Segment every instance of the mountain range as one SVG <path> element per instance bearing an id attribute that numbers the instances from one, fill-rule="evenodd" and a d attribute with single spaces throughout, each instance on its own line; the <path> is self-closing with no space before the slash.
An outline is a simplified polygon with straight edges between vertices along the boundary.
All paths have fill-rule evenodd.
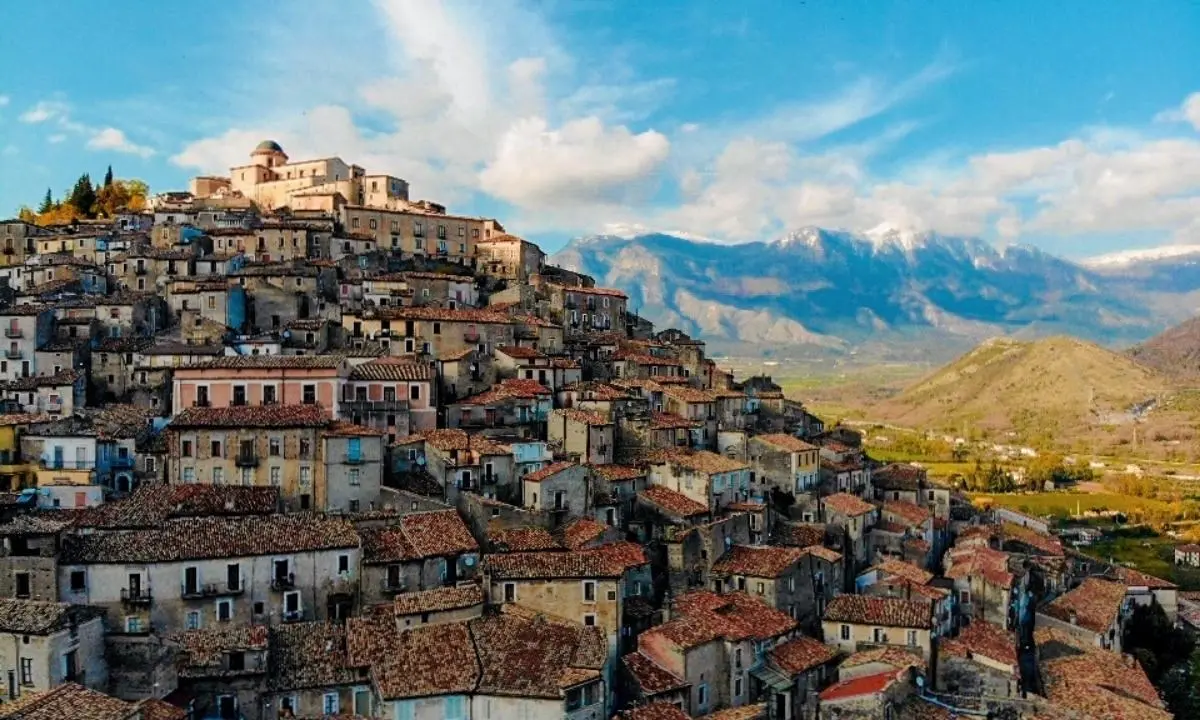
<path id="1" fill-rule="evenodd" d="M 630 296 L 630 308 L 662 327 L 675 327 L 705 339 L 717 353 L 759 353 L 782 356 L 859 355 L 875 360 L 942 360 L 997 334 L 1029 339 L 1066 333 L 1112 347 L 1133 345 L 1190 316 L 1200 307 L 1200 247 L 1122 254 L 1076 263 L 1023 244 L 999 248 L 980 239 L 882 228 L 862 234 L 809 227 L 768 242 L 720 244 L 664 234 L 631 236 L 600 235 L 576 239 L 550 258 L 551 263 L 593 276 L 599 284 L 619 288 Z"/>

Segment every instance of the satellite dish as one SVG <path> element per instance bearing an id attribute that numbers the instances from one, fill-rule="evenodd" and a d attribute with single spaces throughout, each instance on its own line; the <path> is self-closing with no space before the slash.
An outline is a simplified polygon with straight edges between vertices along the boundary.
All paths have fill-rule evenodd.
<path id="1" fill-rule="evenodd" d="M 417 464 L 421 466 L 425 466 L 425 458 L 422 456 L 417 458 Z"/>
<path id="2" fill-rule="evenodd" d="M 282 336 L 284 340 L 290 339 L 291 335 L 291 331 L 289 330 L 285 330 L 282 332 Z"/>
<path id="3" fill-rule="evenodd" d="M 474 556 L 466 556 L 464 559 L 464 564 L 468 566 L 474 566 L 475 562 L 476 562 Z"/>

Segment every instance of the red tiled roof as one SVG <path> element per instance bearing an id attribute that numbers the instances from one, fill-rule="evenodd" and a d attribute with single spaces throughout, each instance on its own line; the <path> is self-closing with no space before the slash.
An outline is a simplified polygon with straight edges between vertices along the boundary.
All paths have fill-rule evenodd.
<path id="1" fill-rule="evenodd" d="M 688 419 L 673 413 L 656 412 L 651 415 L 651 430 L 658 430 L 681 429 L 691 429 L 703 427 L 703 421 Z"/>
<path id="2" fill-rule="evenodd" d="M 496 580 L 548 579 L 571 578 L 595 578 L 618 577 L 623 574 L 624 568 L 618 567 L 609 559 L 593 552 L 579 551 L 561 552 L 531 552 L 487 555 L 484 563 L 485 571 Z"/>
<path id="3" fill-rule="evenodd" d="M 1126 587 L 1121 584 L 1093 578 L 1087 578 L 1076 588 L 1060 596 L 1042 608 L 1042 612 L 1061 621 L 1070 622 L 1073 614 L 1077 625 L 1097 633 L 1106 633 L 1116 620 L 1126 594 Z"/>
<path id="4" fill-rule="evenodd" d="M 600 426 L 612 424 L 610 420 L 606 419 L 603 415 L 597 412 L 585 410 L 577 408 L 565 408 L 563 409 L 557 409 L 553 411 L 556 416 L 560 416 L 581 424 L 592 426 Z"/>
<path id="5" fill-rule="evenodd" d="M 551 464 L 536 471 L 529 473 L 522 478 L 523 481 L 538 483 L 542 482 L 569 469 L 580 466 L 578 464 L 570 461 L 560 461 Z"/>
<path id="6" fill-rule="evenodd" d="M 305 369 L 335 369 L 340 367 L 344 358 L 334 355 L 237 355 L 235 356 L 224 356 L 198 364 L 183 366 L 175 369 L 176 373 L 217 369 L 280 369 L 284 368 Z"/>
<path id="7" fill-rule="evenodd" d="M 645 455 L 645 462 L 657 465 L 663 464 L 679 466 L 692 471 L 711 475 L 749 469 L 747 463 L 704 450 L 694 451 L 674 448 L 652 450 Z"/>
<path id="8" fill-rule="evenodd" d="M 643 696 L 651 696 L 688 687 L 690 684 L 664 668 L 642 652 L 634 652 L 623 656 L 622 661 L 627 671 L 637 684 Z"/>
<path id="9" fill-rule="evenodd" d="M 485 598 L 481 584 L 474 583 L 466 585 L 442 587 L 416 592 L 407 592 L 396 595 L 393 605 L 394 615 L 401 616 L 461 609 L 484 604 Z"/>
<path id="10" fill-rule="evenodd" d="M 532 359 L 542 357 L 544 355 L 533 348 L 518 346 L 500 346 L 496 348 L 496 352 L 502 353 L 513 359 Z"/>
<path id="11" fill-rule="evenodd" d="M 585 294 L 614 296 L 625 299 L 628 296 L 623 292 L 619 290 L 611 288 L 593 287 L 587 288 L 581 287 L 557 285 L 550 283 L 550 287 L 567 292 L 571 292 Z"/>
<path id="12" fill-rule="evenodd" d="M 836 493 L 820 499 L 825 507 L 829 508 L 838 513 L 849 517 L 860 516 L 875 510 L 874 506 L 853 495 L 845 493 Z"/>
<path id="13" fill-rule="evenodd" d="M 910 667 L 916 667 L 924 672 L 926 665 L 921 655 L 896 647 L 886 646 L 857 652 L 852 654 L 841 663 L 839 667 L 851 668 L 878 663 L 888 665 L 898 669 L 906 669 Z"/>
<path id="14" fill-rule="evenodd" d="M 851 595 L 843 594 L 834 598 L 825 610 L 824 621 L 874 625 L 876 626 L 927 629 L 932 628 L 931 606 L 925 602 L 910 601 L 898 598 Z"/>
<path id="15" fill-rule="evenodd" d="M 973 622 L 962 630 L 957 637 L 942 639 L 939 649 L 942 653 L 969 659 L 973 655 L 981 656 L 1000 663 L 1012 666 L 1014 671 L 1018 673 L 1017 640 L 1014 634 L 993 623 L 978 620 Z"/>
<path id="16" fill-rule="evenodd" d="M 687 403 L 710 403 L 715 402 L 716 398 L 707 391 L 686 386 L 672 386 L 664 388 L 664 394 L 680 401 Z"/>
<path id="17" fill-rule="evenodd" d="M 839 682 L 821 691 L 819 697 L 822 702 L 832 702 L 869 695 L 880 694 L 900 679 L 903 673 L 893 670 L 871 675 L 862 676 Z"/>
<path id="18" fill-rule="evenodd" d="M 756 639 L 764 640 L 786 634 L 795 628 L 797 623 L 787 615 L 743 593 L 716 594 L 710 591 L 697 591 L 679 596 L 675 600 L 676 617 L 664 624 L 650 629 L 646 633 L 655 633 L 680 647 L 694 647 L 721 638 L 732 640 Z"/>
<path id="19" fill-rule="evenodd" d="M 691 720 L 690 716 L 674 704 L 664 703 L 653 703 L 646 705 L 640 706 L 622 711 L 615 716 L 615 720 Z"/>
<path id="20" fill-rule="evenodd" d="M 343 421 L 335 421 L 323 430 L 322 435 L 329 437 L 382 437 L 385 433 L 381 430 L 351 423 Z"/>
<path id="21" fill-rule="evenodd" d="M 433 307 L 409 307 L 393 308 L 389 307 L 376 309 L 376 315 L 381 318 L 409 320 L 438 321 L 443 322 L 459 322 L 485 324 L 513 324 L 513 319 L 507 315 L 489 310 L 466 308 L 453 309 Z"/>
<path id="22" fill-rule="evenodd" d="M 818 449 L 817 447 L 795 437 L 784 433 L 773 433 L 764 435 L 754 436 L 751 440 L 765 443 L 788 452 L 804 452 Z"/>
<path id="23" fill-rule="evenodd" d="M 778 646 L 770 651 L 770 656 L 777 666 L 784 671 L 793 675 L 806 672 L 818 666 L 829 662 L 837 657 L 837 649 L 812 638 L 804 636 L 800 636 Z"/>
<path id="24" fill-rule="evenodd" d="M 626 541 L 617 541 L 608 543 L 582 551 L 597 556 L 614 567 L 625 570 L 644 565 L 649 562 L 642 544 Z"/>
<path id="25" fill-rule="evenodd" d="M 454 509 L 412 513 L 402 517 L 398 525 L 381 528 L 367 528 L 362 531 L 363 551 L 363 562 L 369 564 L 390 563 L 434 557 L 455 555 L 478 551 L 478 546 L 465 524 Z"/>
<path id="26" fill-rule="evenodd" d="M 627 481 L 647 477 L 647 471 L 640 467 L 612 464 L 588 464 L 589 469 L 611 482 Z"/>
<path id="27" fill-rule="evenodd" d="M 577 550 L 588 543 L 603 537 L 610 527 L 589 518 L 578 518 L 562 528 L 563 545 L 572 550 Z"/>
<path id="28" fill-rule="evenodd" d="M 509 378 L 495 385 L 490 389 L 478 395 L 462 400 L 457 404 L 475 406 L 490 405 L 513 399 L 536 399 L 540 397 L 549 397 L 552 391 L 534 380 Z"/>
<path id="29" fill-rule="evenodd" d="M 914 564 L 893 558 L 885 558 L 874 566 L 882 576 L 897 576 L 922 585 L 927 584 L 934 578 L 934 574 Z"/>
<path id="30" fill-rule="evenodd" d="M 709 508 L 703 504 L 669 488 L 655 485 L 647 488 L 638 494 L 639 498 L 652 504 L 664 510 L 670 514 L 686 518 L 709 514 Z"/>
<path id="31" fill-rule="evenodd" d="M 563 546 L 545 528 L 535 527 L 517 527 L 519 528 L 488 530 L 488 538 L 495 552 L 522 552 L 544 550 L 563 550 Z"/>
<path id="32" fill-rule="evenodd" d="M 1001 524 L 1001 531 L 1004 537 L 1013 539 L 1028 545 L 1049 555 L 1062 556 L 1064 551 L 1061 541 L 1056 537 L 1038 532 L 1035 528 L 1008 522 Z"/>
<path id="33" fill-rule="evenodd" d="M 320 405 L 297 405 L 209 407 L 194 407 L 183 410 L 171 422 L 171 428 L 221 427 L 228 428 L 318 427 L 329 423 L 329 417 Z"/>
<path id="34" fill-rule="evenodd" d="M 804 555 L 802 550 L 788 547 L 735 545 L 722 555 L 719 561 L 713 565 L 712 572 L 718 575 L 742 575 L 754 577 L 778 578 L 795 565 Z"/>
<path id="35" fill-rule="evenodd" d="M 882 508 L 885 515 L 890 515 L 901 518 L 912 526 L 918 526 L 923 524 L 931 518 L 931 514 L 926 508 L 904 501 L 893 501 L 885 501 Z"/>
<path id="36" fill-rule="evenodd" d="M 349 380 L 402 381 L 429 381 L 435 378 L 435 373 L 429 365 L 388 356 L 379 358 L 357 365 L 350 370 Z"/>
<path id="37" fill-rule="evenodd" d="M 1175 584 L 1157 577 L 1143 573 L 1135 569 L 1119 565 L 1113 567 L 1112 574 L 1122 583 L 1128 587 L 1145 587 L 1151 589 L 1171 589 L 1178 588 Z"/>

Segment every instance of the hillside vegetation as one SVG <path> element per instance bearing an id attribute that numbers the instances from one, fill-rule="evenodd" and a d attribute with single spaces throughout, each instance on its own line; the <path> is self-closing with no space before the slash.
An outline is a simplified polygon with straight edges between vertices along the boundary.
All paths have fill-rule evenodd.
<path id="1" fill-rule="evenodd" d="M 1192 318 L 1163 332 L 1129 351 L 1129 355 L 1141 364 L 1163 373 L 1182 378 L 1200 379 L 1200 318 Z"/>
<path id="2" fill-rule="evenodd" d="M 1030 342 L 1001 339 L 990 340 L 871 409 L 872 417 L 897 424 L 960 433 L 977 431 L 1013 431 L 1028 440 L 1042 439 L 1051 442 L 1080 434 L 1089 428 L 1131 423 L 1142 411 L 1169 392 L 1169 383 L 1161 374 L 1122 355 L 1074 338 L 1054 337 Z"/>

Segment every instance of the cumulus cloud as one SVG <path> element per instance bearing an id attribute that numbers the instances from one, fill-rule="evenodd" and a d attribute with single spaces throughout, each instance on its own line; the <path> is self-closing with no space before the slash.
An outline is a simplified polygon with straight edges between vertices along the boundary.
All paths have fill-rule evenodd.
<path id="1" fill-rule="evenodd" d="M 620 196 L 632 185 L 649 176 L 659 168 L 668 155 L 670 144 L 666 136 L 651 130 L 636 134 L 624 126 L 606 127 L 599 118 L 591 117 L 571 121 L 556 129 L 550 128 L 544 118 L 531 118 L 519 121 L 508 130 L 501 139 L 495 157 L 480 175 L 482 189 L 517 205 L 535 205 L 545 203 L 571 203 L 613 199 Z"/>
<path id="2" fill-rule="evenodd" d="M 37 124 L 49 121 L 58 118 L 65 117 L 67 108 L 64 103 L 56 101 L 40 101 L 18 117 L 22 122 L 32 124 Z"/>
<path id="3" fill-rule="evenodd" d="M 86 143 L 87 148 L 93 150 L 106 150 L 135 155 L 145 158 L 152 156 L 155 152 L 152 148 L 134 143 L 128 139 L 123 131 L 111 126 L 95 131 Z"/>
<path id="4" fill-rule="evenodd" d="M 1186 122 L 1191 124 L 1196 130 L 1200 131 L 1200 92 L 1189 94 L 1180 107 L 1169 109 L 1158 114 L 1155 119 L 1161 122 Z"/>

